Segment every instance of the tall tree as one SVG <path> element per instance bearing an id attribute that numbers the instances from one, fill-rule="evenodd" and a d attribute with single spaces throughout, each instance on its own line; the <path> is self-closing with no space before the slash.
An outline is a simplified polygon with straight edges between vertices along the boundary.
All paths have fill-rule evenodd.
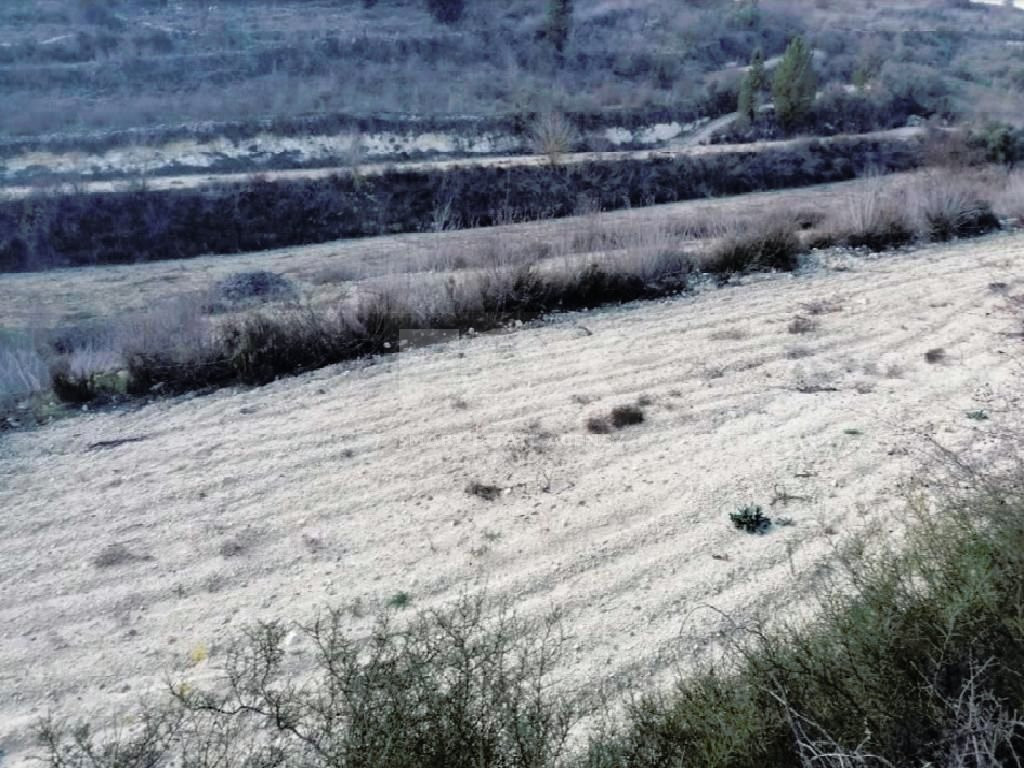
<path id="1" fill-rule="evenodd" d="M 749 68 L 740 85 L 737 103 L 737 110 L 741 126 L 747 127 L 755 120 L 758 107 L 760 106 L 760 95 L 767 85 L 763 54 L 760 48 L 754 50 Z"/>
<path id="2" fill-rule="evenodd" d="M 775 70 L 772 87 L 776 115 L 783 128 L 790 129 L 799 123 L 810 111 L 813 104 L 817 88 L 817 78 L 813 68 L 813 61 L 811 52 L 803 38 L 798 36 L 791 41 L 781 62 Z"/>
<path id="3" fill-rule="evenodd" d="M 550 0 L 549 7 L 546 33 L 560 59 L 563 55 L 571 32 L 573 8 L 573 0 Z"/>
<path id="4" fill-rule="evenodd" d="M 752 86 L 752 79 L 749 74 L 742 79 L 738 95 L 737 105 L 738 121 L 741 127 L 745 128 L 750 126 L 755 118 L 755 95 Z"/>
<path id="5" fill-rule="evenodd" d="M 754 50 L 752 55 L 748 72 L 748 77 L 750 81 L 752 92 L 757 94 L 766 89 L 768 85 L 764 57 L 762 49 L 759 47 Z"/>

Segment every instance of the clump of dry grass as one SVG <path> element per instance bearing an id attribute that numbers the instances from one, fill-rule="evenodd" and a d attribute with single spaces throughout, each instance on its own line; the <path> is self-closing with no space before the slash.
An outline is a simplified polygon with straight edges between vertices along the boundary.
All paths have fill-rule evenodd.
<path id="1" fill-rule="evenodd" d="M 0 337 L 0 407 L 40 391 L 44 386 L 48 378 L 49 366 L 38 346 L 30 337 Z"/>
<path id="2" fill-rule="evenodd" d="M 770 270 L 793 271 L 797 266 L 802 247 L 796 232 L 796 222 L 792 217 L 782 213 L 772 213 L 761 219 L 750 221 L 735 221 L 713 245 L 701 264 L 705 271 L 717 274 L 729 274 Z"/>
<path id="3" fill-rule="evenodd" d="M 885 183 L 881 179 L 870 180 L 851 194 L 824 224 L 820 232 L 811 238 L 812 245 L 839 244 L 878 251 L 907 245 L 915 241 L 940 242 L 956 237 L 978 236 L 999 228 L 999 222 L 987 197 L 988 191 L 973 178 L 954 175 L 948 171 L 934 171 L 918 176 L 899 188 Z"/>
<path id="4" fill-rule="evenodd" d="M 997 214 L 1017 226 L 1024 225 L 1024 171 L 1017 170 L 1008 174 L 1002 187 L 995 196 L 994 207 Z"/>

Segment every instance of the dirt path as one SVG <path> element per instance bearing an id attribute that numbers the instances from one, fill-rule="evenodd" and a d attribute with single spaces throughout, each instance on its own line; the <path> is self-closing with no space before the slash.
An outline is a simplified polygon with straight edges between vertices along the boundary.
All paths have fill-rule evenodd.
<path id="1" fill-rule="evenodd" d="M 0 187 L 0 199 L 18 199 L 41 193 L 85 194 L 100 193 L 137 188 L 141 182 L 150 190 L 189 189 L 216 184 L 246 183 L 256 177 L 277 181 L 324 178 L 353 172 L 351 166 L 223 174 L 193 174 L 178 176 L 159 176 L 140 179 L 105 181 L 85 181 L 74 184 Z M 674 148 L 620 152 L 599 152 L 569 153 L 558 159 L 561 164 L 580 164 L 590 162 L 607 162 L 746 152 L 757 152 L 798 144 L 806 139 L 791 139 L 781 141 L 746 144 L 696 145 L 690 142 Z M 369 164 L 359 166 L 358 173 L 365 175 L 377 175 L 389 172 L 420 172 L 479 167 L 533 167 L 549 164 L 549 157 L 542 155 L 503 156 L 403 163 Z M 910 139 L 922 133 L 920 128 L 902 128 L 865 134 L 861 136 L 880 139 Z"/>
<path id="2" fill-rule="evenodd" d="M 1006 334 L 1020 326 L 990 283 L 1002 282 L 1016 295 L 1024 288 L 1024 236 L 1015 234 L 842 263 L 841 270 L 767 277 L 694 296 L 558 318 L 518 332 L 462 340 L 352 367 L 335 367 L 261 388 L 163 402 L 139 409 L 92 414 L 0 440 L 0 745 L 16 766 L 27 753 L 32 722 L 47 712 L 105 717 L 133 706 L 140 695 L 160 689 L 168 671 L 209 654 L 182 674 L 211 675 L 239 626 L 256 619 L 307 618 L 324 603 L 372 608 L 400 590 L 411 594 L 413 608 L 440 604 L 464 590 L 485 587 L 527 613 L 563 609 L 572 651 L 563 672 L 571 680 L 594 682 L 629 675 L 639 683 L 674 659 L 686 659 L 726 628 L 715 608 L 741 619 L 756 609 L 800 607 L 800 597 L 829 562 L 836 537 L 852 532 L 899 533 L 900 490 L 919 468 L 925 436 L 954 447 L 983 446 L 988 432 L 1020 412 L 1019 340 Z M 759 537 L 738 533 L 728 525 L 728 512 L 753 501 L 794 523 Z M 588 434 L 585 419 L 641 398 L 645 404 L 646 423 L 611 435 Z M 472 480 L 506 489 L 492 502 L 465 493 Z M 797 314 L 819 323 L 805 334 L 788 332 Z M 923 353 L 942 348 L 944 359 L 930 365 Z M 965 416 L 985 410 L 987 422 Z M 369 619 L 351 618 L 354 632 Z"/>

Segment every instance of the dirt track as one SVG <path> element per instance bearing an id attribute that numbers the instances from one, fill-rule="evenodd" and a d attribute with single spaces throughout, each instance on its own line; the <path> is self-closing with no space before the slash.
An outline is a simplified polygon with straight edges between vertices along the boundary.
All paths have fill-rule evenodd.
<path id="1" fill-rule="evenodd" d="M 211 675 L 238 626 L 258 618 L 307 618 L 324 603 L 373 607 L 402 589 L 416 607 L 436 606 L 464 590 L 485 587 L 528 613 L 563 609 L 573 650 L 563 672 L 571 679 L 592 682 L 662 670 L 668 659 L 684 660 L 725 627 L 719 609 L 741 620 L 756 608 L 797 608 L 841 536 L 853 532 L 898 533 L 901 488 L 918 473 L 926 437 L 956 448 L 985 447 L 987 434 L 1021 411 L 1018 324 L 993 282 L 1016 294 L 1024 288 L 1024 236 L 1014 234 L 876 258 L 846 259 L 819 273 L 765 277 L 695 296 L 563 317 L 517 332 L 468 339 L 350 367 L 335 367 L 261 388 L 163 402 L 135 410 L 92 414 L 0 439 L 0 744 L 16 765 L 27 753 L 31 724 L 46 711 L 104 716 L 131 707 L 139 695 L 161 687 L 167 671 L 210 652 L 185 675 Z M 588 434 L 585 419 L 643 397 L 647 422 L 611 435 Z M 727 513 L 751 501 L 794 523 L 758 537 L 735 532 Z M 471 480 L 505 488 L 492 503 L 465 493 Z M 808 333 L 788 331 L 797 314 L 818 322 Z M 942 362 L 926 363 L 925 351 L 943 348 Z M 967 418 L 984 409 L 987 422 Z"/>

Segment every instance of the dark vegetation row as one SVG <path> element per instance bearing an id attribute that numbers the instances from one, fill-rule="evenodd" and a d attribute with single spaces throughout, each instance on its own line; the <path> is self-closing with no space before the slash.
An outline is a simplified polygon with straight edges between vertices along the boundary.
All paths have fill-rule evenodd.
<path id="1" fill-rule="evenodd" d="M 346 613 L 334 609 L 301 628 L 273 622 L 253 626 L 222 656 L 223 680 L 216 686 L 192 683 L 187 670 L 177 673 L 168 692 L 135 714 L 136 729 L 105 737 L 51 719 L 40 727 L 43 756 L 50 767 L 195 766 L 455 768 L 766 768 L 806 768 L 810 766 L 1014 766 L 1024 757 L 1024 565 L 1024 486 L 1019 475 L 999 481 L 965 468 L 954 479 L 973 489 L 969 496 L 941 499 L 938 513 L 909 501 L 904 516 L 912 531 L 900 550 L 889 544 L 872 553 L 859 540 L 839 548 L 815 586 L 815 617 L 805 624 L 748 622 L 734 630 L 721 661 L 679 678 L 670 691 L 630 693 L 623 718 L 612 716 L 575 750 L 568 737 L 586 716 L 603 713 L 593 680 L 574 688 L 554 686 L 552 672 L 566 655 L 565 635 L 556 621 L 529 622 L 474 598 L 406 620 L 392 606 L 365 641 L 345 631 Z M 286 667 L 287 650 L 297 642 L 310 649 L 301 682 Z"/>
<path id="2" fill-rule="evenodd" d="M 917 142 L 851 138 L 750 152 L 662 159 L 599 162 L 559 167 L 476 168 L 434 172 L 393 172 L 377 176 L 339 175 L 327 179 L 271 182 L 257 179 L 245 184 L 169 191 L 140 190 L 104 194 L 41 196 L 0 202 L 0 272 L 27 271 L 73 266 L 138 262 L 260 250 L 353 237 L 423 231 L 434 228 L 486 226 L 512 220 L 530 220 L 566 216 L 582 210 L 609 210 L 851 179 L 867 171 L 891 172 L 911 169 L 919 163 L 922 146 Z"/>
<path id="3" fill-rule="evenodd" d="M 219 322 L 190 322 L 183 328 L 155 312 L 147 319 L 126 317 L 96 326 L 65 329 L 51 337 L 51 389 L 60 400 L 73 403 L 116 401 L 125 396 L 152 396 L 240 383 L 257 384 L 351 359 L 400 351 L 414 332 L 433 338 L 435 329 L 481 332 L 558 311 L 589 309 L 609 304 L 662 297 L 687 290 L 695 279 L 713 276 L 720 281 L 742 273 L 795 270 L 808 249 L 838 245 L 883 250 L 914 243 L 977 236 L 999 229 L 1002 224 L 982 192 L 952 176 L 921 176 L 908 188 L 885 193 L 868 185 L 837 214 L 777 211 L 728 228 L 703 249 L 686 251 L 667 242 L 648 252 L 614 245 L 616 239 L 599 239 L 587 246 L 606 256 L 543 264 L 548 248 L 539 248 L 520 263 L 480 265 L 445 275 L 422 273 L 414 283 L 381 279 L 357 283 L 353 299 L 320 310 L 300 303 L 291 284 L 272 273 L 237 273 L 193 308 L 207 316 L 235 306 L 238 310 Z M 105 366 L 98 368 L 81 364 L 98 350 L 107 350 Z M 258 306 L 265 301 L 281 301 L 275 309 Z"/>

